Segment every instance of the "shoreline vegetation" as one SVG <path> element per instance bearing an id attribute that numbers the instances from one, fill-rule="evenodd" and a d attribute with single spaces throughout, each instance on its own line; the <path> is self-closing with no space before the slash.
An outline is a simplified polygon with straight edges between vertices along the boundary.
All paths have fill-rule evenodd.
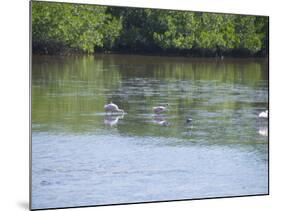
<path id="1" fill-rule="evenodd" d="M 40 2 L 32 1 L 32 54 L 61 55 L 90 54 L 100 53 L 109 54 L 131 54 L 165 56 L 204 57 L 214 57 L 218 58 L 229 57 L 268 57 L 268 17 L 231 14 L 221 14 L 201 12 L 177 11 L 155 9 L 131 8 L 63 3 Z"/>

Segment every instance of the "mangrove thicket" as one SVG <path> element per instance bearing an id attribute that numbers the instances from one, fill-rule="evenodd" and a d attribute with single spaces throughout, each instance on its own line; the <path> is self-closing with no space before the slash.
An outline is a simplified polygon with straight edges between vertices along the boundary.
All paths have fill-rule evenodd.
<path id="1" fill-rule="evenodd" d="M 33 53 L 52 54 L 63 54 L 105 52 L 128 52 L 162 54 L 176 54 L 190 56 L 268 56 L 268 17 L 260 16 L 251 16 L 231 14 L 221 14 L 201 12 L 181 11 L 176 11 L 156 9 L 135 8 L 89 5 L 62 3 L 38 2 L 32 1 L 32 47 Z"/>

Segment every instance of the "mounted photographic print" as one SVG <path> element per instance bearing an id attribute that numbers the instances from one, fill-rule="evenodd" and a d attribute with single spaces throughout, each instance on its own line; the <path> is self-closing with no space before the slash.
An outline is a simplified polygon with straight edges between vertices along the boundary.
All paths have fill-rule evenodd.
<path id="1" fill-rule="evenodd" d="M 269 17 L 262 16 L 141 8 L 35 1 L 31 1 L 31 86 L 30 195 L 30 210 L 78 207 L 168 201 L 260 195 L 269 195 L 268 145 L 269 91 L 268 45 L 269 41 Z"/>

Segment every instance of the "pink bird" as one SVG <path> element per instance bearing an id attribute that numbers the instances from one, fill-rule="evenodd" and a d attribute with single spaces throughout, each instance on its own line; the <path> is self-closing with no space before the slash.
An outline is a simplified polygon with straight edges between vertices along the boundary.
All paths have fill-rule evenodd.
<path id="1" fill-rule="evenodd" d="M 120 113 L 124 113 L 124 110 L 123 109 L 119 109 L 117 105 L 111 102 L 111 103 L 105 105 L 104 108 L 106 112 L 116 113 L 115 112 L 117 113 L 122 112 Z"/>

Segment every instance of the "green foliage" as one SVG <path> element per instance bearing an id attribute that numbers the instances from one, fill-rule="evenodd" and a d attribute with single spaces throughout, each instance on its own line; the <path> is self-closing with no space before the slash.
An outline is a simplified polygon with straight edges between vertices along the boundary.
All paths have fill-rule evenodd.
<path id="1" fill-rule="evenodd" d="M 115 38 L 119 36 L 122 26 L 120 21 L 105 12 L 107 7 L 87 5 L 63 4 L 56 3 L 34 2 L 32 4 L 32 33 L 34 41 L 46 43 L 51 42 L 59 43 L 67 46 L 71 48 L 80 50 L 87 53 L 93 53 L 96 47 L 102 47 L 109 48 L 113 46 Z"/>
<path id="2" fill-rule="evenodd" d="M 190 49 L 193 47 L 195 39 L 195 33 L 197 29 L 197 24 L 195 20 L 195 12 L 186 12 L 168 11 L 160 10 L 152 17 L 155 23 L 160 23 L 153 34 L 153 37 L 156 43 L 161 47 L 167 49 L 167 48 Z"/>
<path id="3" fill-rule="evenodd" d="M 201 52 L 201 55 L 205 55 L 206 51 L 210 55 L 234 54 L 241 55 L 241 53 L 248 55 L 254 55 L 259 53 L 263 55 L 268 55 L 268 17 L 208 13 L 175 11 L 135 8 L 126 8 L 88 5 L 65 4 L 57 3 L 33 2 L 32 11 L 32 21 L 33 49 L 45 49 L 46 53 L 50 53 L 52 45 L 55 48 L 54 53 L 63 49 L 70 49 L 92 54 L 95 50 L 134 51 L 142 51 L 187 53 Z"/>
<path id="4" fill-rule="evenodd" d="M 256 52 L 260 50 L 262 46 L 262 42 L 259 36 L 259 33 L 257 33 L 257 29 L 255 23 L 256 17 L 254 16 L 238 16 L 236 19 L 236 33 L 239 40 L 239 45 L 238 47 L 250 50 L 250 51 L 255 53 Z"/>

